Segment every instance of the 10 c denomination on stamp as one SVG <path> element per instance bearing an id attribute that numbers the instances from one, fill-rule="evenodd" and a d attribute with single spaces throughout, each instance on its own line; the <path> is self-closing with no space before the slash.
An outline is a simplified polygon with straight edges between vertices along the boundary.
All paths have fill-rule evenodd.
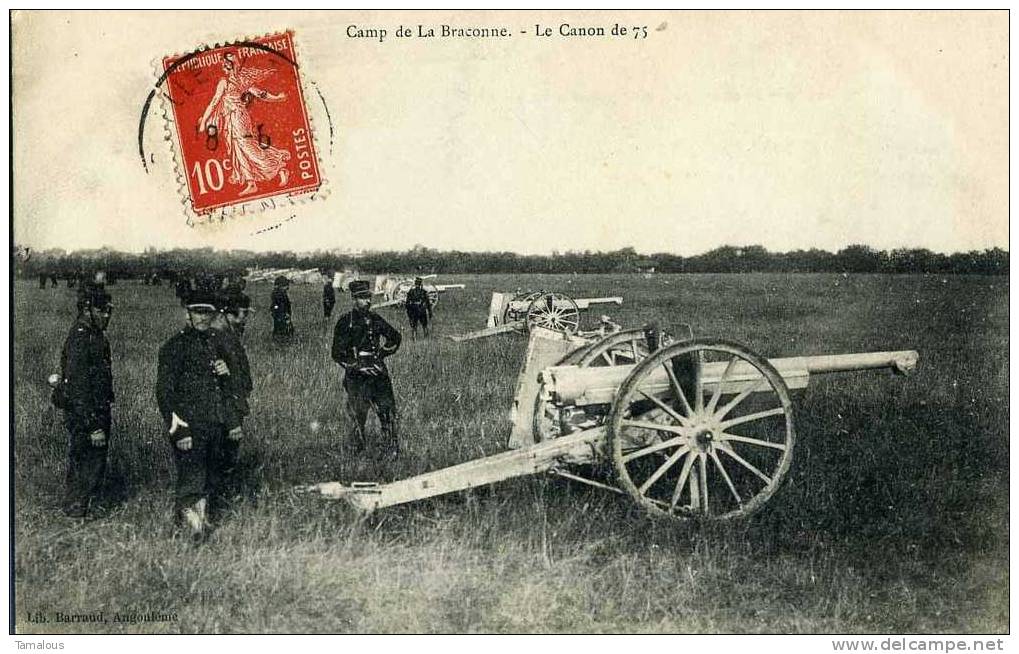
<path id="1" fill-rule="evenodd" d="M 232 44 L 205 49 L 181 56 L 165 57 L 161 65 L 167 77 L 164 96 L 172 107 L 172 119 L 178 151 L 178 174 L 185 179 L 189 209 L 199 216 L 235 206 L 282 196 L 291 197 L 313 193 L 323 185 L 291 32 L 287 31 Z"/>

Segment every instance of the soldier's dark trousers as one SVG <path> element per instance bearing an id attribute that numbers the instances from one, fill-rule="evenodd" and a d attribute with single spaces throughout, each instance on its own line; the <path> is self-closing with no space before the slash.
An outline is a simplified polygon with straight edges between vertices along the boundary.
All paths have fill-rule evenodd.
<path id="1" fill-rule="evenodd" d="M 98 492 L 102 483 L 106 468 L 108 446 L 110 435 L 110 418 L 108 413 L 100 423 L 107 436 L 107 445 L 96 447 L 92 445 L 90 435 L 92 431 L 75 425 L 66 425 L 68 429 L 68 462 L 66 474 L 64 510 L 67 515 L 78 517 L 86 515 L 90 501 Z"/>
<path id="2" fill-rule="evenodd" d="M 177 473 L 175 497 L 175 508 L 177 512 L 196 503 L 200 499 L 204 497 L 214 502 L 223 494 L 236 465 L 239 443 L 231 440 L 227 437 L 228 429 L 222 424 L 199 423 L 192 421 L 187 429 L 177 431 L 170 438 L 178 440 L 189 434 L 192 438 L 192 448 L 187 451 L 182 451 L 173 444 L 173 450 Z"/>
<path id="3" fill-rule="evenodd" d="M 331 317 L 332 312 L 335 305 L 335 300 L 324 299 L 323 302 L 324 317 L 327 318 Z"/>
<path id="4" fill-rule="evenodd" d="M 382 432 L 382 446 L 398 453 L 397 416 L 395 401 L 391 381 L 388 375 L 372 376 L 350 373 L 345 376 L 343 384 L 347 395 L 347 412 L 354 425 L 352 437 L 357 446 L 366 446 L 364 430 L 369 409 L 374 409 L 379 419 Z"/>
<path id="5" fill-rule="evenodd" d="M 273 338 L 277 340 L 285 340 L 290 338 L 293 333 L 293 326 L 289 315 L 273 315 Z"/>
<path id="6" fill-rule="evenodd" d="M 428 314 L 427 309 L 412 308 L 408 307 L 407 310 L 408 319 L 412 330 L 416 331 L 418 325 L 422 326 L 426 334 L 428 330 Z"/>

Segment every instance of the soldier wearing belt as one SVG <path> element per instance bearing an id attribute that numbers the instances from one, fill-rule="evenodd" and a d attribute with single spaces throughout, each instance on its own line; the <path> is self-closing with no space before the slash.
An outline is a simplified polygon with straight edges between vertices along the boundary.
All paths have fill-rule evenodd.
<path id="1" fill-rule="evenodd" d="M 205 290 L 195 290 L 185 302 L 187 325 L 166 342 L 159 351 L 156 391 L 157 402 L 169 435 L 177 471 L 175 498 L 175 511 L 177 520 L 186 524 L 195 540 L 203 540 L 211 526 L 207 514 L 208 501 L 222 492 L 230 462 L 231 441 L 239 440 L 242 434 L 235 409 L 231 406 L 229 377 L 231 372 L 220 342 L 212 330 L 212 324 L 217 311 L 215 295 Z"/>
<path id="2" fill-rule="evenodd" d="M 65 341 L 61 356 L 61 375 L 54 383 L 53 402 L 64 411 L 64 423 L 69 433 L 64 512 L 70 517 L 86 517 L 91 500 L 97 494 L 105 473 L 111 424 L 111 405 L 114 399 L 110 346 L 104 334 L 109 322 L 112 310 L 111 298 L 103 289 L 90 285 L 77 298 L 78 315 Z"/>
<path id="3" fill-rule="evenodd" d="M 418 324 L 422 326 L 425 338 L 429 336 L 428 324 L 432 316 L 432 302 L 427 292 L 423 287 L 423 281 L 421 277 L 416 277 L 414 283 L 414 287 L 408 291 L 405 301 L 405 307 L 412 331 L 412 335 L 416 340 Z"/>
<path id="4" fill-rule="evenodd" d="M 391 380 L 384 359 L 397 351 L 401 342 L 401 334 L 380 316 L 371 311 L 371 294 L 367 280 L 357 280 L 348 285 L 354 304 L 353 310 L 340 317 L 335 327 L 331 356 L 345 371 L 343 386 L 347 395 L 347 411 L 353 423 L 352 443 L 358 450 L 365 446 L 364 429 L 369 409 L 376 410 L 383 433 L 383 447 L 392 458 L 398 457 L 397 413 Z"/>

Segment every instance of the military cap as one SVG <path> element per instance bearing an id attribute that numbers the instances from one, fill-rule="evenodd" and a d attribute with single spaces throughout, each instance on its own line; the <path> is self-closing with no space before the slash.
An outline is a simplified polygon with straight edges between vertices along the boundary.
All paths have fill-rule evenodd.
<path id="1" fill-rule="evenodd" d="M 363 298 L 365 297 L 370 298 L 371 294 L 368 281 L 364 280 L 354 280 L 349 283 L 348 289 L 352 296 L 356 298 Z"/>
<path id="2" fill-rule="evenodd" d="M 416 285 L 422 284 L 423 283 L 423 279 L 420 277 L 415 277 L 414 281 Z"/>
<path id="3" fill-rule="evenodd" d="M 102 287 L 89 283 L 85 283 L 78 292 L 77 301 L 77 307 L 79 311 L 89 308 L 103 309 L 112 307 L 112 298 Z"/>
<path id="4" fill-rule="evenodd" d="M 185 307 L 189 310 L 197 310 L 216 311 L 221 309 L 222 301 L 217 294 L 207 289 L 200 288 L 188 293 L 184 301 Z"/>

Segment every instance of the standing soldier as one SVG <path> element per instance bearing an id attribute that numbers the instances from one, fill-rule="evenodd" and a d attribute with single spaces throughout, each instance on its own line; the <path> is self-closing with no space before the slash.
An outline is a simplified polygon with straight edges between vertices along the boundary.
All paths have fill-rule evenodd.
<path id="1" fill-rule="evenodd" d="M 333 274 L 326 275 L 326 280 L 323 286 L 323 296 L 322 300 L 324 313 L 324 317 L 329 320 L 336 302 L 335 290 L 333 284 L 334 277 Z"/>
<path id="2" fill-rule="evenodd" d="M 271 314 L 273 322 L 273 338 L 277 341 L 284 341 L 289 340 L 293 333 L 293 327 L 291 317 L 291 303 L 288 295 L 289 279 L 281 275 L 274 280 L 274 288 L 271 295 Z"/>
<path id="3" fill-rule="evenodd" d="M 230 449 L 227 441 L 240 439 L 242 433 L 239 425 L 230 424 L 234 415 L 228 403 L 230 367 L 211 328 L 217 309 L 214 295 L 204 290 L 195 290 L 185 302 L 187 325 L 164 344 L 159 351 L 156 391 L 157 402 L 171 441 L 177 472 L 175 499 L 175 516 L 189 527 L 193 539 L 202 540 L 210 526 L 207 514 L 208 500 L 221 492 Z"/>
<path id="4" fill-rule="evenodd" d="M 352 443 L 355 450 L 365 447 L 364 429 L 369 409 L 374 408 L 380 422 L 388 455 L 394 458 L 399 454 L 396 405 L 391 381 L 384 359 L 397 351 L 401 342 L 401 334 L 371 309 L 371 294 L 367 281 L 359 280 L 350 282 L 349 288 L 354 305 L 353 310 L 340 317 L 335 328 L 331 353 L 333 359 L 346 371 L 343 383 L 347 396 L 347 411 L 353 423 Z"/>
<path id="5" fill-rule="evenodd" d="M 108 325 L 112 310 L 111 298 L 103 289 L 92 286 L 79 295 L 77 303 L 78 314 L 63 347 L 61 358 L 61 376 L 55 383 L 53 402 L 64 411 L 64 421 L 69 434 L 68 460 L 64 513 L 71 517 L 86 517 L 91 500 L 99 490 L 105 471 L 111 423 L 110 405 L 114 400 L 110 347 L 104 333 Z"/>
<path id="6" fill-rule="evenodd" d="M 428 325 L 432 315 L 432 303 L 427 291 L 423 287 L 423 281 L 421 277 L 416 277 L 414 281 L 414 287 L 408 291 L 405 301 L 405 307 L 412 331 L 412 335 L 416 340 L 418 323 L 422 326 L 425 338 L 429 336 Z"/>
<path id="7" fill-rule="evenodd" d="M 228 437 L 223 444 L 222 456 L 218 463 L 223 484 L 221 490 L 231 484 L 239 457 L 240 444 L 244 434 L 243 421 L 250 412 L 248 399 L 253 388 L 249 361 L 242 340 L 247 311 L 250 305 L 250 299 L 238 290 L 221 294 L 218 304 L 222 311 L 215 314 L 212 327 L 219 342 L 217 348 L 223 355 L 230 373 L 221 379 L 224 393 Z M 217 513 L 221 507 L 217 505 L 223 498 L 220 492 L 211 497 L 210 513 Z"/>

